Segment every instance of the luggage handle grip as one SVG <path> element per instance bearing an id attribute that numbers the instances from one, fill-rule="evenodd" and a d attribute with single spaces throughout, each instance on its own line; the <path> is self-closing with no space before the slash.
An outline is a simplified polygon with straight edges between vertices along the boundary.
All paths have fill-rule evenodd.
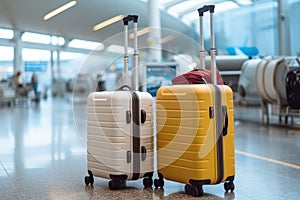
<path id="1" fill-rule="evenodd" d="M 135 23 L 139 22 L 138 21 L 138 16 L 136 15 L 128 15 L 128 16 L 123 18 L 123 21 L 124 25 L 128 25 L 128 22 L 133 21 Z"/>
<path id="2" fill-rule="evenodd" d="M 198 9 L 199 16 L 203 16 L 205 12 L 210 11 L 210 13 L 214 13 L 214 11 L 215 5 L 204 5 L 204 6 Z"/>

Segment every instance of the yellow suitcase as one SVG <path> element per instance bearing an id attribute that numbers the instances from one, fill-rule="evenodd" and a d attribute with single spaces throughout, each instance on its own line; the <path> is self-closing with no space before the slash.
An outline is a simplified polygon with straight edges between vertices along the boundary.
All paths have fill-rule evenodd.
<path id="1" fill-rule="evenodd" d="M 165 86 L 160 88 L 157 92 L 156 101 L 156 120 L 157 142 L 157 166 L 159 179 L 154 179 L 154 184 L 156 188 L 164 186 L 164 178 L 170 180 L 186 184 L 185 188 L 185 192 L 194 196 L 203 196 L 203 185 L 210 184 L 218 184 L 224 182 L 224 187 L 226 192 L 234 190 L 235 162 L 234 137 L 234 118 L 233 95 L 231 88 L 225 85 L 216 85 L 216 68 L 213 29 L 211 28 L 211 53 L 212 84 L 198 84 Z M 211 26 L 214 9 L 214 5 L 210 5 L 198 9 L 201 22 L 202 22 L 203 12 L 210 11 Z"/>
<path id="2" fill-rule="evenodd" d="M 226 191 L 234 191 L 234 186 L 233 182 L 235 173 L 234 138 L 234 119 L 233 96 L 232 90 L 228 86 L 208 84 L 198 85 L 185 85 L 165 86 L 160 88 L 157 93 L 156 106 L 157 154 L 157 166 L 160 178 L 153 181 L 156 188 L 164 186 L 163 178 L 174 181 L 187 184 L 185 188 L 186 193 L 195 196 L 201 196 L 203 192 L 202 186 L 206 184 L 217 184 L 225 181 L 224 187 Z"/>

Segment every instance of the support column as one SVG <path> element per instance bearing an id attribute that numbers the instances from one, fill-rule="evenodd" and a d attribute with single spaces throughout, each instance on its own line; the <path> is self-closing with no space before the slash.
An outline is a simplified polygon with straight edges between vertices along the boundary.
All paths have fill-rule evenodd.
<path id="1" fill-rule="evenodd" d="M 57 51 L 57 61 L 56 59 L 57 67 L 57 73 L 58 77 L 56 78 L 61 79 L 62 78 L 61 73 L 61 64 L 60 55 L 60 51 Z"/>
<path id="2" fill-rule="evenodd" d="M 52 87 L 53 83 L 55 77 L 54 68 L 54 53 L 55 53 L 52 49 L 51 52 L 50 62 L 51 76 L 51 85 Z"/>
<path id="3" fill-rule="evenodd" d="M 288 1 L 284 0 L 278 0 L 278 37 L 279 51 L 279 55 L 284 56 L 290 56 L 291 54 L 291 48 L 290 29 L 290 21 L 288 13 L 289 9 Z"/>
<path id="4" fill-rule="evenodd" d="M 160 15 L 160 11 L 158 3 L 158 0 L 148 0 L 149 24 L 150 29 L 149 37 L 147 41 L 150 49 L 149 52 L 149 61 L 152 62 L 161 62 L 162 53 L 161 40 L 161 30 Z"/>
<path id="5" fill-rule="evenodd" d="M 15 45 L 14 50 L 14 62 L 13 60 L 14 68 L 14 74 L 18 71 L 22 71 L 23 73 L 24 69 L 22 55 L 22 49 L 21 34 L 23 34 L 19 31 L 15 30 L 14 33 L 14 41 Z"/>

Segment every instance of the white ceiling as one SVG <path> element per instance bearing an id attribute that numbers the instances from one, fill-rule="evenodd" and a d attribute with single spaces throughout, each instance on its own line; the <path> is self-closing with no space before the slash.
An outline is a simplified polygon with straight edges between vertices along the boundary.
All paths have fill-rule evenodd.
<path id="1" fill-rule="evenodd" d="M 77 0 L 77 5 L 47 21 L 42 19 L 45 14 L 62 5 L 70 1 L 68 0 L 0 0 L 0 28 L 10 28 L 22 31 L 28 31 L 40 33 L 45 33 L 58 36 L 64 36 L 71 39 L 73 38 L 86 39 L 94 41 L 103 41 L 113 35 L 123 31 L 123 26 L 121 21 L 97 31 L 93 31 L 92 27 L 100 22 L 120 14 L 126 15 L 131 14 L 135 14 L 139 15 L 139 28 L 148 26 L 148 12 L 147 3 L 140 0 Z M 191 28 L 186 25 L 179 20 L 169 15 L 165 12 L 161 10 L 161 26 L 164 28 L 173 29 L 190 36 L 193 35 Z"/>

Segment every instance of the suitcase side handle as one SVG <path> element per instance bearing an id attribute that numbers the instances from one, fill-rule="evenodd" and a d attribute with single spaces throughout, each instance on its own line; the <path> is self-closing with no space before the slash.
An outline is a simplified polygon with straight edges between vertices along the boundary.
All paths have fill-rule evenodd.
<path id="1" fill-rule="evenodd" d="M 223 136 L 226 136 L 228 132 L 228 116 L 227 107 L 226 106 L 222 106 L 222 112 L 224 116 L 225 119 L 223 128 L 222 132 Z"/>

